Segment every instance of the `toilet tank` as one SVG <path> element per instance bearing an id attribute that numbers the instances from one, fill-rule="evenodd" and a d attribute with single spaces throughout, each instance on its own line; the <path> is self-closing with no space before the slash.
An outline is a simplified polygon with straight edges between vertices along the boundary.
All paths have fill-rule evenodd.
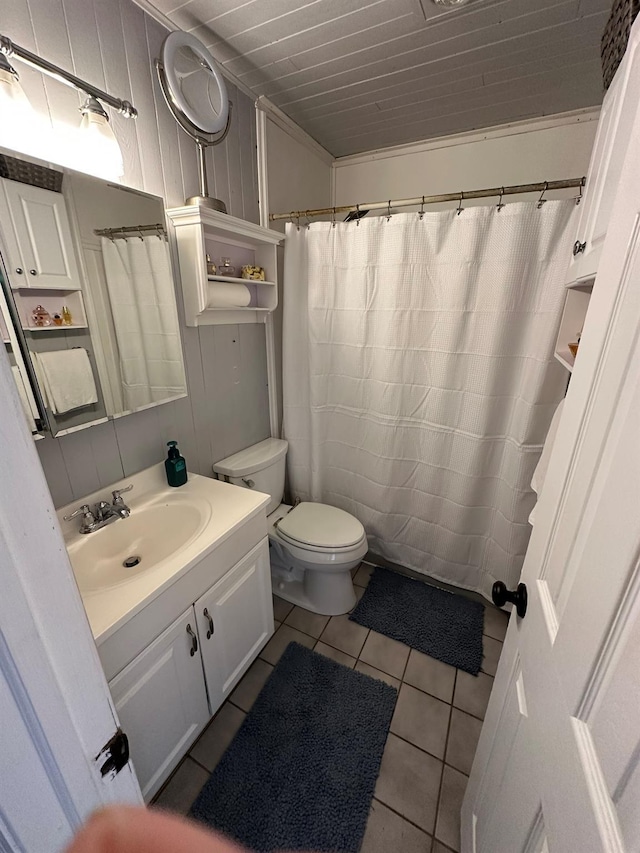
<path id="1" fill-rule="evenodd" d="M 268 515 L 274 511 L 282 501 L 284 490 L 286 455 L 288 444 L 286 440 L 270 438 L 215 463 L 212 468 L 219 478 L 236 485 L 270 494 L 271 500 L 266 510 Z"/>

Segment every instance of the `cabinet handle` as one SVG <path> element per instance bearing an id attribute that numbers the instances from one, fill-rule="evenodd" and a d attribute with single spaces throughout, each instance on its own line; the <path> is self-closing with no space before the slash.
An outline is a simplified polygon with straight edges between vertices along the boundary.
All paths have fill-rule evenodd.
<path id="1" fill-rule="evenodd" d="M 38 274 L 36 269 L 30 269 L 29 271 L 32 276 L 36 276 Z"/>
<path id="2" fill-rule="evenodd" d="M 211 616 L 206 607 L 203 612 L 204 617 L 208 620 L 209 625 L 209 629 L 207 631 L 206 636 L 209 640 L 214 633 L 214 624 Z"/>
<path id="3" fill-rule="evenodd" d="M 574 244 L 573 249 L 573 255 L 576 256 L 579 254 L 584 252 L 586 248 L 586 241 L 581 243 L 578 239 Z"/>
<path id="4" fill-rule="evenodd" d="M 19 267 L 18 266 L 15 270 L 16 273 L 20 275 L 24 274 L 23 273 L 23 269 Z"/>
<path id="5" fill-rule="evenodd" d="M 191 638 L 191 643 L 190 656 L 194 656 L 198 649 L 198 644 L 196 635 L 192 629 L 190 624 L 187 624 L 186 631 Z"/>

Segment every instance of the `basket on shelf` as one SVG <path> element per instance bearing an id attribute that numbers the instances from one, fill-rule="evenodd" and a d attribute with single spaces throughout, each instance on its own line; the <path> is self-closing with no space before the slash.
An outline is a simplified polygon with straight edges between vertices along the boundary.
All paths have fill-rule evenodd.
<path id="1" fill-rule="evenodd" d="M 640 9 L 640 0 L 615 0 L 601 40 L 601 59 L 605 91 L 609 87 L 626 50 L 632 24 Z"/>

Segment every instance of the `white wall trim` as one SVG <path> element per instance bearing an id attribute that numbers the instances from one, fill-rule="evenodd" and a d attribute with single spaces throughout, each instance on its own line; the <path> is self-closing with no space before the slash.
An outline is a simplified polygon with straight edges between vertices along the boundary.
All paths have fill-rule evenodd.
<path id="1" fill-rule="evenodd" d="M 330 166 L 334 163 L 334 156 L 329 152 L 304 130 L 299 125 L 276 106 L 265 96 L 261 94 L 256 101 L 256 106 L 258 110 L 264 111 L 275 124 L 297 141 L 308 148 L 322 160 Z"/>
<path id="2" fill-rule="evenodd" d="M 269 228 L 269 201 L 267 155 L 267 125 L 268 113 L 256 102 L 256 124 L 258 195 L 260 218 L 260 225 Z M 278 406 L 278 379 L 276 365 L 275 339 L 273 319 L 272 314 L 267 314 L 265 322 L 265 331 L 268 389 L 270 425 L 271 437 L 279 437 Z"/>
<path id="3" fill-rule="evenodd" d="M 148 0 L 132 0 L 135 4 L 151 17 L 166 28 L 170 32 L 182 29 L 176 25 L 169 17 L 160 11 Z M 227 79 L 253 100 L 256 98 L 255 93 L 234 74 L 225 67 L 221 61 L 219 61 L 220 70 Z M 210 50 L 211 54 L 217 59 L 215 55 L 215 50 Z"/>
<path id="4" fill-rule="evenodd" d="M 528 119 L 478 130 L 423 140 L 413 143 L 364 152 L 333 159 L 333 169 L 379 160 L 421 153 L 426 151 L 468 144 L 490 139 L 518 135 L 572 124 L 599 121 L 600 107 L 591 107 L 540 118 Z"/>

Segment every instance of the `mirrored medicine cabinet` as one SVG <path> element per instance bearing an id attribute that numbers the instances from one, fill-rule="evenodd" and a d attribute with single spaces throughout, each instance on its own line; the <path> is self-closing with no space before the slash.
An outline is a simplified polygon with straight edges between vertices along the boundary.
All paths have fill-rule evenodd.
<path id="1" fill-rule="evenodd" d="M 185 396 L 187 392 L 172 267 L 162 199 L 66 169 L 56 168 L 0 149 L 0 331 L 31 433 L 61 435 Z"/>

